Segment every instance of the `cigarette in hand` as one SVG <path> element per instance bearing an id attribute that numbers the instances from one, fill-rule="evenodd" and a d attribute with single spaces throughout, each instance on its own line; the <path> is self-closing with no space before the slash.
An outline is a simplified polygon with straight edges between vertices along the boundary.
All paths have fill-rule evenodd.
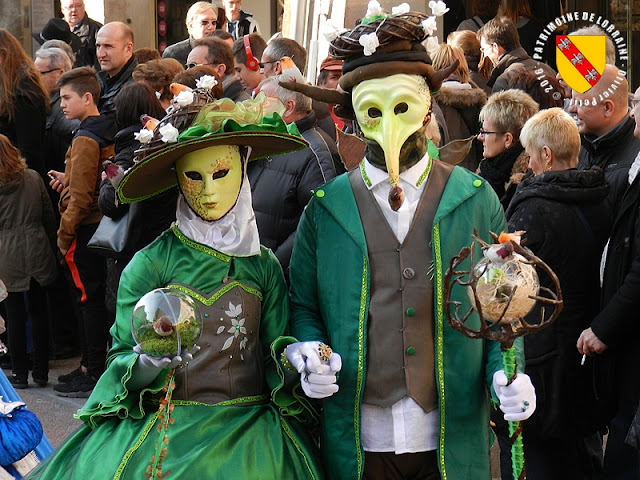
<path id="1" fill-rule="evenodd" d="M 581 366 L 583 366 L 585 364 L 586 358 L 587 357 L 586 354 L 583 354 L 581 361 Z"/>

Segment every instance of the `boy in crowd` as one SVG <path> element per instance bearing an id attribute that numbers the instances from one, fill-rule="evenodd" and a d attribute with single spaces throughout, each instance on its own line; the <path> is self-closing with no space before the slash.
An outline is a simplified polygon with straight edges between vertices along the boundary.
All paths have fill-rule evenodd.
<path id="1" fill-rule="evenodd" d="M 77 119 L 80 123 L 65 158 L 65 174 L 54 171 L 48 172 L 52 179 L 60 181 L 63 185 L 59 206 L 61 218 L 57 236 L 57 245 L 66 265 L 66 271 L 78 300 L 81 321 L 82 365 L 69 374 L 60 376 L 54 390 L 56 394 L 69 397 L 88 397 L 104 369 L 108 335 L 107 317 L 104 305 L 105 259 L 87 248 L 87 244 L 94 233 L 102 217 L 98 207 L 99 186 L 101 181 L 101 162 L 114 154 L 114 138 L 117 128 L 113 116 L 100 115 L 97 105 L 100 94 L 100 85 L 92 68 L 82 67 L 65 72 L 56 83 L 60 89 L 61 107 L 68 120 Z"/>

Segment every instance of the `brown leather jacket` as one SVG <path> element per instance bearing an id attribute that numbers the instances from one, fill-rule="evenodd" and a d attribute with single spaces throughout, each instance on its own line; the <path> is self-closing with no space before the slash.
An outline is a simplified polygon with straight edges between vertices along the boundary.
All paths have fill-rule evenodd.
<path id="1" fill-rule="evenodd" d="M 84 120 L 74 138 L 65 158 L 65 184 L 60 197 L 59 210 L 61 215 L 60 226 L 57 233 L 57 246 L 62 250 L 67 250 L 71 245 L 75 237 L 78 226 L 97 223 L 101 220 L 102 214 L 98 207 L 98 200 L 101 180 L 102 162 L 114 154 L 114 136 L 117 129 L 114 119 L 109 116 L 92 116 Z"/>

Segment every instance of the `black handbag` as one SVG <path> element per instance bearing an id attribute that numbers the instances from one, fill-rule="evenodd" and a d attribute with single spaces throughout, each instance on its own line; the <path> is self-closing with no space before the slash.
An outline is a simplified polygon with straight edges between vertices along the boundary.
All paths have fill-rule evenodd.
<path id="1" fill-rule="evenodd" d="M 95 232 L 89 241 L 87 247 L 99 254 L 108 257 L 116 259 L 121 259 L 129 257 L 133 255 L 137 249 L 138 239 L 137 232 L 140 230 L 135 227 L 135 217 L 138 210 L 137 205 L 132 204 L 129 209 L 122 217 L 115 219 L 107 216 L 103 216 Z"/>

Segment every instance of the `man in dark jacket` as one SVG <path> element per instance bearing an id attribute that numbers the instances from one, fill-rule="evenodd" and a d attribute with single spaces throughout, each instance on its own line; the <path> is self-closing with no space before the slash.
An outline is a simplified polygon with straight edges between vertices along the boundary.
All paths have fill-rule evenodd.
<path id="1" fill-rule="evenodd" d="M 242 5 L 242 0 L 223 0 L 223 2 L 227 19 L 227 31 L 233 36 L 234 40 L 241 38 L 245 35 L 253 33 L 260 33 L 259 25 L 252 15 L 253 14 L 245 12 L 241 9 Z"/>
<path id="2" fill-rule="evenodd" d="M 281 59 L 286 56 L 291 58 L 302 74 L 305 74 L 307 63 L 307 53 L 304 47 L 292 39 L 280 37 L 272 40 L 268 42 L 267 47 L 262 54 L 260 66 L 265 78 L 282 74 Z M 331 139 L 336 139 L 336 129 L 327 104 L 313 99 L 312 104 L 312 108 L 316 115 L 318 126 L 329 135 Z"/>
<path id="3" fill-rule="evenodd" d="M 96 44 L 97 34 L 102 24 L 88 17 L 85 10 L 84 2 L 81 0 L 61 0 L 60 4 L 64 20 L 68 23 L 72 33 L 76 35 L 82 43 L 81 53 L 75 66 L 91 66 L 97 69 L 99 65 L 96 54 Z"/>
<path id="4" fill-rule="evenodd" d="M 311 99 L 300 93 L 287 90 L 280 86 L 276 78 L 272 77 L 264 80 L 259 87 L 266 96 L 278 99 L 284 104 L 285 110 L 282 116 L 286 123 L 295 123 L 302 136 L 309 144 L 309 148 L 295 152 L 283 154 L 249 163 L 247 170 L 252 192 L 254 210 L 262 244 L 273 250 L 288 278 L 288 268 L 297 226 L 303 211 L 312 196 L 313 191 L 336 176 L 336 164 L 342 164 L 334 141 L 316 126 L 316 117 L 311 108 Z"/>
<path id="5" fill-rule="evenodd" d="M 609 195 L 613 213 L 618 212 L 623 194 L 628 186 L 628 175 L 629 168 L 640 150 L 640 139 L 634 136 L 634 121 L 629 117 L 628 100 L 628 82 L 615 66 L 607 64 L 600 80 L 593 87 L 583 94 L 573 91 L 569 112 L 577 117 L 577 121 L 582 140 L 582 146 L 579 158 L 578 169 L 585 169 L 595 166 L 602 168 L 610 185 Z M 600 101 L 596 100 L 614 84 L 618 87 L 613 94 Z M 596 105 L 592 104 L 595 97 Z"/>
<path id="6" fill-rule="evenodd" d="M 46 49 L 42 48 L 36 52 L 35 65 L 40 73 L 42 81 L 50 96 L 49 101 L 50 109 L 46 119 L 45 142 L 47 154 L 45 160 L 45 166 L 46 170 L 64 171 L 64 159 L 73 137 L 73 132 L 80 123 L 77 119 L 67 120 L 60 106 L 60 96 L 59 89 L 56 85 L 57 80 L 63 73 L 72 69 L 72 65 L 68 56 L 65 52 L 57 48 Z"/>
<path id="7" fill-rule="evenodd" d="M 592 321 L 590 327 L 582 332 L 577 344 L 580 354 L 594 356 L 595 366 L 609 366 L 613 369 L 603 374 L 603 379 L 609 385 L 615 397 L 616 414 L 609 424 L 609 432 L 605 454 L 605 478 L 610 479 L 636 478 L 639 467 L 639 455 L 637 450 L 624 443 L 640 399 L 640 370 L 637 366 L 637 351 L 632 344 L 640 333 L 637 317 L 640 306 L 640 225 L 638 219 L 640 210 L 640 155 L 632 157 L 632 165 L 625 177 L 628 187 L 623 193 L 619 206 L 615 211 L 615 217 L 612 231 L 604 256 L 605 261 L 602 284 L 601 311 Z M 631 123 L 636 139 L 640 139 L 640 87 L 634 95 Z"/>
<path id="8" fill-rule="evenodd" d="M 218 8 L 208 2 L 202 1 L 198 1 L 189 8 L 186 18 L 186 22 L 189 38 L 172 45 L 165 49 L 163 53 L 163 58 L 173 58 L 179 61 L 181 65 L 185 65 L 189 54 L 194 46 L 194 42 L 210 35 L 216 28 L 216 24 L 218 13 Z"/>
<path id="9" fill-rule="evenodd" d="M 507 89 L 509 81 L 513 76 L 523 70 L 533 71 L 541 69 L 543 73 L 555 77 L 556 73 L 548 65 L 538 62 L 531 58 L 521 46 L 519 36 L 515 24 L 505 17 L 496 17 L 485 24 L 477 33 L 483 54 L 490 59 L 494 66 L 487 84 L 495 92 Z"/>
<path id="10" fill-rule="evenodd" d="M 123 86 L 133 81 L 132 73 L 137 64 L 133 52 L 134 35 L 132 29 L 122 22 L 110 22 L 102 27 L 98 33 L 96 42 L 97 52 L 97 57 L 101 67 L 98 77 L 101 87 L 101 96 L 98 105 L 100 114 L 115 115 L 114 98 Z"/>
<path id="11" fill-rule="evenodd" d="M 73 133 L 81 123 L 78 119 L 68 120 L 65 116 L 60 105 L 60 92 L 56 84 L 57 80 L 63 73 L 72 69 L 72 63 L 67 53 L 59 48 L 42 48 L 36 51 L 35 65 L 40 73 L 44 85 L 50 94 L 49 101 L 50 110 L 47 115 L 44 142 L 44 148 L 47 153 L 44 157 L 46 171 L 54 170 L 61 172 L 65 170 L 65 156 L 73 138 Z M 56 359 L 75 355 L 75 345 L 78 340 L 77 329 L 78 321 L 71 303 L 71 297 L 68 286 L 63 275 L 59 275 L 55 282 L 49 286 L 49 297 L 58 299 L 57 307 L 51 309 L 52 321 L 56 328 L 52 332 L 55 344 Z M 57 207 L 60 195 L 58 191 L 47 188 L 58 222 L 60 217 Z M 62 267 L 58 264 L 58 268 L 62 271 Z"/>

